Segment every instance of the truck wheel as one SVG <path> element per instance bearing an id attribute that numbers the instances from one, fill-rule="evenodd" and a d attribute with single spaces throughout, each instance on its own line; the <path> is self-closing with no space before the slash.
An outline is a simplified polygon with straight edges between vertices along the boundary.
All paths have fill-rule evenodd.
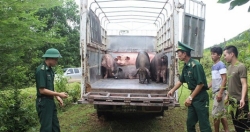
<path id="1" fill-rule="evenodd" d="M 97 113 L 98 119 L 103 115 L 104 115 L 104 112 L 98 111 L 97 109 Z"/>
<path id="2" fill-rule="evenodd" d="M 105 112 L 104 115 L 105 120 L 111 120 L 113 116 L 113 113 L 108 111 L 109 112 Z"/>
<path id="3" fill-rule="evenodd" d="M 103 116 L 105 120 L 110 120 L 111 119 L 113 115 L 112 112 L 106 111 L 97 111 L 97 115 L 99 120 L 101 116 L 102 117 Z"/>
<path id="4" fill-rule="evenodd" d="M 159 116 L 164 116 L 164 111 L 163 109 L 160 113 L 159 111 Z"/>
<path id="5" fill-rule="evenodd" d="M 154 115 L 159 116 L 164 116 L 164 110 L 160 111 L 162 112 L 158 112 Z"/>

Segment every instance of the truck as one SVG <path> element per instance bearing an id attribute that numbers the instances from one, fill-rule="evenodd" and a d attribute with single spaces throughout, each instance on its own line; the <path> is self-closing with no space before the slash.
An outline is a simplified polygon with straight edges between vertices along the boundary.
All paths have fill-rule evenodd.
<path id="1" fill-rule="evenodd" d="M 176 0 L 95 0 L 91 1 L 85 0 L 80 0 L 80 49 L 82 74 L 81 85 L 81 96 L 77 103 L 82 104 L 92 104 L 97 111 L 98 117 L 112 113 L 118 112 L 135 113 L 153 113 L 161 115 L 170 107 L 179 107 L 177 92 L 174 97 L 168 97 L 167 92 L 172 88 L 179 79 L 179 63 L 175 52 L 179 41 L 191 46 L 195 51 L 191 53 L 191 57 L 198 59 L 202 58 L 204 45 L 205 15 L 206 5 L 202 1 L 192 0 L 184 0 L 182 1 Z M 109 54 L 114 57 L 126 55 L 136 56 L 141 51 L 146 51 L 149 55 L 163 54 L 167 56 L 168 63 L 167 67 L 168 69 L 166 75 L 167 79 L 166 83 L 152 81 L 148 84 L 140 84 L 137 78 L 124 79 L 104 78 L 102 63 L 102 56 Z M 135 26 L 141 26 L 144 24 L 144 29 L 149 28 L 151 23 L 152 30 L 151 33 L 140 31 L 135 28 L 122 28 L 131 24 Z M 130 72 L 136 64 L 130 64 L 126 72 Z M 111 29 L 119 27 L 117 30 Z"/>

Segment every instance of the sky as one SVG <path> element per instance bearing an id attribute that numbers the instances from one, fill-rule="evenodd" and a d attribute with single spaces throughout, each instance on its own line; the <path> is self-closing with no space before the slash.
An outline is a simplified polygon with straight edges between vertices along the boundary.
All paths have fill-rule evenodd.
<path id="1" fill-rule="evenodd" d="M 250 28 L 250 12 L 247 12 L 250 2 L 249 2 L 244 5 L 235 7 L 233 10 L 228 10 L 229 6 L 230 3 L 222 4 L 218 4 L 217 1 L 213 0 L 203 0 L 204 3 L 206 3 L 206 14 L 205 35 L 205 41 L 204 48 L 209 47 L 213 45 L 213 44 L 217 44 L 221 42 L 224 42 L 224 37 L 226 41 L 233 37 Z"/>
<path id="2" fill-rule="evenodd" d="M 232 10 L 228 10 L 229 6 L 230 3 L 222 4 L 217 3 L 217 0 L 202 0 L 206 5 L 206 10 L 205 19 L 206 17 L 205 26 L 205 31 L 204 48 L 206 48 L 225 41 L 223 39 L 228 40 L 233 37 L 250 28 L 250 13 L 247 12 L 250 2 L 246 3 L 246 4 L 241 6 L 237 6 Z M 123 24 L 121 23 L 117 23 L 113 25 L 109 24 L 106 28 L 111 30 L 118 28 L 122 28 L 123 30 L 130 29 L 147 29 L 151 30 L 156 29 L 154 25 L 139 23 L 140 24 L 130 23 Z M 81 0 L 75 0 L 79 5 L 80 1 Z M 149 5 L 145 5 L 141 4 L 141 6 L 147 6 Z M 89 0 L 89 5 L 91 2 L 91 0 Z M 110 6 L 110 2 L 109 5 L 107 6 Z M 182 2 L 182 0 L 179 1 Z M 129 1 L 126 2 L 129 3 Z"/>

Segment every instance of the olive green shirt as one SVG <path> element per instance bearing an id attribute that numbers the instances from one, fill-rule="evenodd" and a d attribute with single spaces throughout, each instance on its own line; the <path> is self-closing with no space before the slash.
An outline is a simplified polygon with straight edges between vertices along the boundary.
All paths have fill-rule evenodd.
<path id="1" fill-rule="evenodd" d="M 40 88 L 44 88 L 54 91 L 54 73 L 51 67 L 47 66 L 45 62 L 42 63 L 42 64 L 38 66 L 35 73 L 36 85 L 37 93 L 37 97 L 40 97 L 41 95 L 39 91 Z"/>
<path id="2" fill-rule="evenodd" d="M 195 89 L 197 85 L 204 84 L 203 89 L 206 90 L 208 89 L 205 73 L 202 66 L 197 60 L 190 58 L 190 60 L 186 63 L 184 65 L 181 76 L 180 77 L 180 82 L 185 83 L 189 84 L 188 85 L 188 89 L 193 90 Z"/>
<path id="3" fill-rule="evenodd" d="M 237 62 L 234 66 L 230 65 L 228 68 L 228 91 L 229 95 L 235 98 L 239 101 L 241 100 L 242 92 L 242 87 L 241 78 L 246 78 L 247 80 L 247 69 L 243 63 Z M 248 101 L 248 94 L 246 94 L 245 101 Z"/>

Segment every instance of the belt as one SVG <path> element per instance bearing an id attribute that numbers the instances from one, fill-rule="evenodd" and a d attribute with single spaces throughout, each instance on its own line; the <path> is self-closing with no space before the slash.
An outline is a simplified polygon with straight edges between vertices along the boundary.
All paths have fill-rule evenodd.
<path id="1" fill-rule="evenodd" d="M 214 94 L 220 91 L 220 89 L 219 89 L 214 92 L 212 93 Z"/>
<path id="2" fill-rule="evenodd" d="M 206 90 L 202 88 L 200 92 L 202 91 L 206 91 Z M 189 91 L 191 91 L 191 94 L 195 89 Z"/>
<path id="3" fill-rule="evenodd" d="M 37 97 L 40 98 L 44 98 L 53 99 L 54 97 L 55 96 L 42 95 Z"/>

